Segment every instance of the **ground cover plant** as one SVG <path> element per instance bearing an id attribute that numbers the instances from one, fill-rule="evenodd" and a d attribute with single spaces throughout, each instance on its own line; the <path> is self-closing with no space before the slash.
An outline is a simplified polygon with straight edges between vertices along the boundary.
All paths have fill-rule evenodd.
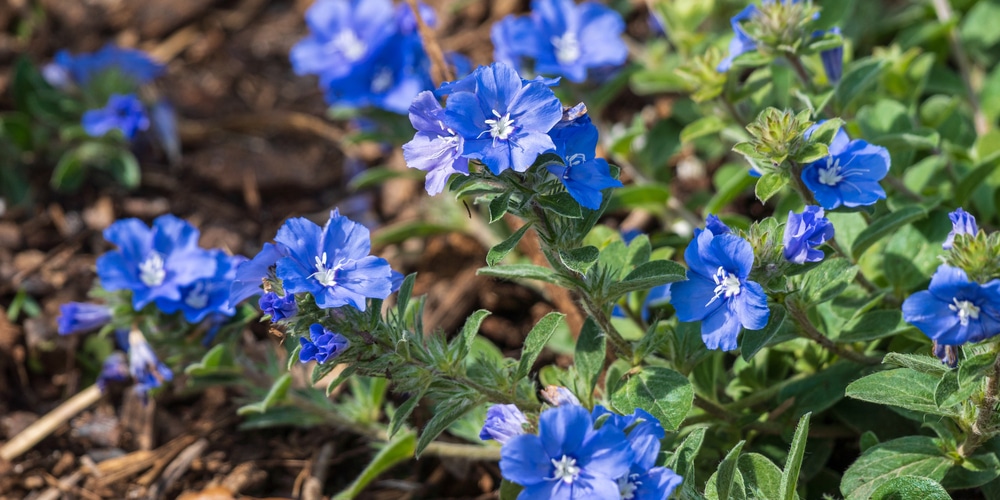
<path id="1" fill-rule="evenodd" d="M 119 12 L 119 26 L 150 40 L 148 52 L 101 41 L 88 49 L 21 54 L 7 72 L 8 100 L 0 117 L 4 322 L 0 324 L 3 387 L 6 439 L 0 447 L 0 495 L 58 495 L 63 490 L 90 497 L 262 494 L 314 498 L 411 498 L 592 499 L 992 498 L 1000 494 L 1000 317 L 999 150 L 1000 41 L 990 23 L 1000 15 L 998 1 L 922 0 L 891 2 L 776 0 L 513 3 L 321 0 L 294 7 L 249 0 L 182 12 L 173 25 L 150 24 L 136 11 Z M 28 1 L 9 18 L 11 43 L 28 48 L 54 10 Z M 289 457 L 307 457 L 299 475 L 267 472 L 274 454 L 239 449 L 243 440 L 273 443 Z M 242 102 L 199 109 L 218 91 L 222 69 Z M 217 40 L 245 35 L 229 54 L 192 33 L 215 26 Z M 191 69 L 175 58 L 179 48 L 213 63 Z M 259 71 L 236 48 L 269 55 Z M 180 74 L 176 89 L 161 82 Z"/>

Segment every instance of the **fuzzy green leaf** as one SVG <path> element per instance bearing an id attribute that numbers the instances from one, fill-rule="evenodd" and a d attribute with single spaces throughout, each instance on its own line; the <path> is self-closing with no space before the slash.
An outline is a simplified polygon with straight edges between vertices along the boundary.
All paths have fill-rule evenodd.
<path id="1" fill-rule="evenodd" d="M 779 192 L 788 184 L 789 180 L 786 176 L 779 173 L 769 173 L 762 176 L 757 182 L 755 188 L 755 195 L 761 203 L 765 203 L 772 197 Z"/>
<path id="2" fill-rule="evenodd" d="M 934 439 L 926 436 L 908 436 L 876 445 L 869 449 L 850 466 L 844 475 L 840 487 L 847 500 L 856 500 L 869 499 L 879 487 L 895 478 L 903 476 L 917 476 L 940 482 L 953 464 L 953 460 L 945 455 Z"/>
<path id="3" fill-rule="evenodd" d="M 796 494 L 796 487 L 805 451 L 811 413 L 807 413 L 800 420 L 796 428 L 784 469 L 781 478 L 780 492 L 778 498 L 782 500 L 793 500 Z"/>
<path id="4" fill-rule="evenodd" d="M 899 407 L 915 411 L 937 415 L 948 416 L 957 416 L 956 412 L 949 408 L 939 408 L 935 401 L 935 390 L 941 377 L 923 373 L 907 368 L 901 368 L 873 373 L 855 381 L 848 385 L 845 392 L 847 396 L 865 401 Z"/>
<path id="5" fill-rule="evenodd" d="M 592 393 L 596 385 L 600 374 L 603 369 L 606 356 L 606 337 L 592 317 L 588 317 L 582 326 L 575 350 L 574 363 L 588 393 Z"/>
<path id="6" fill-rule="evenodd" d="M 851 253 L 855 259 L 859 259 L 866 250 L 883 238 L 893 235 L 899 229 L 908 224 L 927 217 L 928 213 L 926 208 L 916 205 L 909 205 L 875 220 L 857 236 L 851 248 Z"/>
<path id="7" fill-rule="evenodd" d="M 527 376 L 534 363 L 558 326 L 563 321 L 564 315 L 560 313 L 553 312 L 548 314 L 538 321 L 529 333 L 524 342 L 521 357 L 515 371 L 513 380 L 516 382 Z"/>
<path id="8" fill-rule="evenodd" d="M 488 266 L 493 267 L 507 255 L 519 242 L 527 231 L 531 227 L 531 223 L 526 223 L 505 240 L 492 247 L 489 251 L 486 260 Z"/>
<path id="9" fill-rule="evenodd" d="M 611 398 L 612 406 L 622 414 L 630 414 L 637 408 L 642 408 L 660 420 L 662 426 L 668 430 L 676 430 L 692 407 L 694 396 L 694 390 L 687 377 L 666 367 L 648 366 L 642 368 L 640 372 L 629 377 L 625 383 L 617 387 Z"/>

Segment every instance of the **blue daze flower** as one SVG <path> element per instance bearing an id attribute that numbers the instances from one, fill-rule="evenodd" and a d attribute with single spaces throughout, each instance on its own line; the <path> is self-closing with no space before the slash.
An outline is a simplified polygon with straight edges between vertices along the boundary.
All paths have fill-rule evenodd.
<path id="1" fill-rule="evenodd" d="M 490 407 L 487 411 L 487 415 L 482 429 L 479 436 L 483 440 L 494 440 L 501 444 L 505 444 L 512 438 L 526 433 L 524 427 L 528 422 L 524 414 L 514 404 L 497 404 Z"/>
<path id="2" fill-rule="evenodd" d="M 367 228 L 342 216 L 335 210 L 323 228 L 304 218 L 291 218 L 279 229 L 275 240 L 287 250 L 287 255 L 277 260 L 275 273 L 282 281 L 285 292 L 292 294 L 307 292 L 313 295 L 318 306 L 323 309 L 350 305 L 361 311 L 365 311 L 368 298 L 385 299 L 392 291 L 393 274 L 388 262 L 384 259 L 370 255 L 370 236 Z"/>
<path id="3" fill-rule="evenodd" d="M 65 335 L 79 333 L 89 331 L 103 326 L 110 322 L 112 318 L 112 313 L 110 309 L 104 305 L 91 303 L 70 302 L 60 305 L 60 314 L 57 320 L 59 335 Z"/>
<path id="4" fill-rule="evenodd" d="M 731 25 L 734 32 L 734 37 L 731 41 L 729 46 L 728 55 L 719 64 L 716 69 L 721 73 L 728 72 L 735 58 L 745 53 L 756 50 L 756 43 L 743 28 L 741 23 L 750 19 L 758 12 L 757 7 L 751 3 L 730 20 Z"/>
<path id="5" fill-rule="evenodd" d="M 786 260 L 798 264 L 803 264 L 807 262 L 820 262 L 825 257 L 824 253 L 816 248 L 834 237 L 834 226 L 824 215 L 823 208 L 811 205 L 806 207 L 800 215 L 789 211 L 784 233 L 783 242 L 784 247 L 783 254 Z"/>
<path id="6" fill-rule="evenodd" d="M 843 68 L 844 49 L 842 45 L 832 49 L 821 51 L 820 56 L 824 71 L 830 83 L 834 85 L 838 83 L 842 76 Z M 841 31 L 839 27 L 834 27 L 826 32 L 820 32 L 821 35 L 827 33 L 832 33 L 837 35 L 841 35 Z"/>
<path id="7" fill-rule="evenodd" d="M 109 291 L 132 290 L 132 305 L 137 311 L 156 300 L 178 301 L 182 299 L 182 288 L 199 280 L 213 276 L 217 269 L 217 260 L 214 255 L 198 247 L 199 231 L 187 222 L 172 215 L 164 215 L 155 219 L 151 228 L 138 219 L 125 219 L 116 222 L 104 230 L 104 239 L 120 247 L 97 258 L 97 273 L 102 287 Z"/>
<path id="8" fill-rule="evenodd" d="M 806 166 L 801 175 L 803 181 L 812 192 L 817 201 L 824 209 L 831 210 L 842 206 L 849 207 L 868 206 L 887 196 L 879 182 L 888 173 L 890 166 L 890 155 L 884 147 L 870 144 L 863 140 L 851 140 L 841 128 L 828 148 L 830 155 Z M 815 125 L 806 131 L 807 138 L 817 126 Z"/>
<path id="9" fill-rule="evenodd" d="M 644 500 L 661 500 L 667 498 L 684 479 L 669 468 L 655 466 L 660 450 L 660 442 L 665 436 L 665 432 L 659 421 L 649 413 L 641 409 L 636 409 L 632 415 L 626 416 L 616 415 L 598 404 L 591 413 L 595 421 L 605 415 L 609 415 L 602 425 L 615 427 L 625 433 L 633 451 L 633 459 L 628 473 L 617 479 L 621 499 Z"/>
<path id="10" fill-rule="evenodd" d="M 595 430 L 591 414 L 585 408 L 575 405 L 563 405 L 543 411 L 539 419 L 539 435 L 525 434 L 511 438 L 501 449 L 500 467 L 503 477 L 524 487 L 517 500 L 560 500 L 611 499 L 620 498 L 618 479 L 629 472 L 634 457 L 634 453 L 624 433 L 616 427 L 607 425 Z"/>
<path id="11" fill-rule="evenodd" d="M 43 74 L 48 82 L 58 88 L 65 88 L 71 83 L 87 85 L 96 75 L 114 69 L 137 85 L 148 83 L 163 73 L 165 67 L 140 50 L 120 48 L 112 44 L 107 44 L 96 52 L 73 55 L 64 49 L 57 52 L 52 63 L 43 68 Z"/>
<path id="12" fill-rule="evenodd" d="M 433 92 L 425 91 L 418 94 L 409 107 L 409 118 L 412 125 L 417 131 L 413 139 L 402 147 L 407 166 L 426 172 L 425 190 L 431 195 L 440 194 L 452 174 L 469 175 L 468 159 L 462 156 L 464 149 L 464 139 L 447 125 L 445 113 Z"/>
<path id="13" fill-rule="evenodd" d="M 903 319 L 915 326 L 939 345 L 954 346 L 981 341 L 1000 333 L 1000 280 L 992 280 L 984 285 L 969 280 L 967 274 L 962 269 L 942 264 L 932 277 L 928 290 L 917 292 L 907 298 L 902 305 Z"/>
<path id="14" fill-rule="evenodd" d="M 472 76 L 476 84 L 474 92 L 458 91 L 450 94 L 446 108 L 446 125 L 464 138 L 464 155 L 469 158 L 479 159 L 496 175 L 510 168 L 518 172 L 524 172 L 532 165 L 539 154 L 556 148 L 548 133 L 562 117 L 562 108 L 558 99 L 545 83 L 534 81 L 524 83 L 513 68 L 503 63 L 495 63 L 490 66 L 477 69 Z"/>
<path id="15" fill-rule="evenodd" d="M 250 297 L 261 293 L 261 287 L 264 279 L 268 277 L 271 272 L 271 268 L 276 264 L 277 260 L 288 254 L 288 250 L 283 244 L 265 243 L 260 252 L 251 259 L 238 265 L 230 289 L 229 303 L 235 306 Z"/>
<path id="16" fill-rule="evenodd" d="M 315 323 L 310 326 L 309 333 L 311 338 L 299 337 L 301 348 L 299 356 L 300 362 L 305 363 L 312 361 L 316 361 L 321 364 L 340 355 L 349 347 L 349 341 L 343 336 L 326 329 L 320 324 Z"/>
<path id="17" fill-rule="evenodd" d="M 709 231 L 701 231 L 685 251 L 685 259 L 688 265 L 687 280 L 673 284 L 672 301 L 680 321 L 689 322 L 701 321 L 702 338 L 709 349 L 733 350 L 737 348 L 737 339 L 741 329 L 758 330 L 766 326 L 769 316 L 766 296 L 762 287 L 748 278 L 754 262 L 753 250 L 749 242 L 733 234 L 716 235 Z"/>
<path id="18" fill-rule="evenodd" d="M 612 177 L 608 162 L 602 158 L 595 158 L 598 139 L 598 131 L 591 121 L 585 107 L 582 103 L 564 111 L 562 119 L 548 132 L 555 146 L 555 151 L 564 161 L 565 165 L 553 164 L 547 165 L 547 169 L 554 175 L 561 180 L 569 193 L 581 206 L 593 210 L 599 209 L 603 200 L 602 190 L 622 186 L 622 182 Z"/>
<path id="19" fill-rule="evenodd" d="M 718 236 L 724 234 L 732 233 L 731 228 L 722 221 L 719 217 L 714 214 L 709 214 L 706 218 L 706 229 L 710 231 L 714 235 Z"/>
<path id="20" fill-rule="evenodd" d="M 575 82 L 584 82 L 589 69 L 621 66 L 629 55 L 622 37 L 625 26 L 623 19 L 616 11 L 595 2 L 576 3 L 572 0 L 533 0 L 530 18 L 509 16 L 494 25 L 490 35 L 495 49 L 494 60 L 516 66 L 519 58 L 529 58 L 535 60 L 535 72 L 542 74 L 562 75 Z"/>
<path id="21" fill-rule="evenodd" d="M 960 207 L 948 214 L 953 226 L 942 246 L 944 250 L 950 250 L 953 246 L 955 235 L 962 234 L 976 235 L 978 232 L 978 226 L 975 217 Z"/>
<path id="22" fill-rule="evenodd" d="M 200 322 L 210 315 L 221 315 L 229 318 L 235 314 L 235 306 L 229 302 L 229 291 L 236 274 L 237 266 L 247 259 L 241 256 L 230 256 L 221 250 L 216 249 L 206 252 L 215 260 L 215 272 L 212 276 L 196 280 L 192 283 L 180 287 L 180 298 L 176 299 L 160 298 L 154 302 L 163 313 L 172 314 L 180 311 L 188 323 L 196 323 Z"/>
<path id="23" fill-rule="evenodd" d="M 117 336 L 119 343 L 128 354 L 129 372 L 136 384 L 133 390 L 144 396 L 151 390 L 162 386 L 164 382 L 172 381 L 173 376 L 172 371 L 159 360 L 144 336 L 137 328 L 130 331 L 119 331 Z"/>
<path id="24" fill-rule="evenodd" d="M 86 111 L 82 116 L 81 123 L 86 133 L 94 137 L 101 137 L 113 130 L 119 130 L 126 139 L 131 140 L 137 132 L 147 130 L 151 124 L 143 103 L 133 94 L 124 95 L 114 94 L 109 98 L 105 107 Z"/>
<path id="25" fill-rule="evenodd" d="M 96 383 L 99 389 L 103 392 L 107 391 L 109 384 L 125 382 L 129 377 L 129 366 L 125 354 L 119 351 L 115 351 L 106 357 L 102 364 L 102 368 L 97 378 Z"/>
<path id="26" fill-rule="evenodd" d="M 416 20 L 408 4 L 395 8 L 390 0 L 321 0 L 314 3 L 306 13 L 306 21 L 311 33 L 294 46 L 290 55 L 293 68 L 298 75 L 314 74 L 319 76 L 321 88 L 325 89 L 327 102 L 332 105 L 355 107 L 373 106 L 397 113 L 405 113 L 410 103 L 419 92 L 432 87 L 429 71 L 429 62 L 416 29 Z M 420 11 L 425 20 L 431 25 L 434 20 L 427 7 L 423 6 Z"/>
<path id="27" fill-rule="evenodd" d="M 295 296 L 291 294 L 280 296 L 273 292 L 267 292 L 261 296 L 258 303 L 259 307 L 264 314 L 269 315 L 272 323 L 290 318 L 296 315 L 298 311 Z"/>

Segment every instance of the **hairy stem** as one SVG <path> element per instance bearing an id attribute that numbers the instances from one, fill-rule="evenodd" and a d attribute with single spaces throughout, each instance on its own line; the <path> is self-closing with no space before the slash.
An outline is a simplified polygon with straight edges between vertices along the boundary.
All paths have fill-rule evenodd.
<path id="1" fill-rule="evenodd" d="M 882 363 L 882 358 L 877 356 L 868 356 L 837 344 L 819 331 L 812 324 L 804 312 L 795 304 L 790 301 L 785 304 L 789 314 L 799 326 L 802 333 L 805 337 L 816 342 L 826 349 L 836 354 L 841 357 L 861 364 L 872 365 L 877 365 Z"/>
<path id="2" fill-rule="evenodd" d="M 969 457 L 984 442 L 996 434 L 996 430 L 993 421 L 996 411 L 996 407 L 1000 400 L 998 400 L 998 394 L 1000 382 L 1000 356 L 996 357 L 991 372 L 986 381 L 986 388 L 983 400 L 978 409 L 977 415 L 969 434 L 958 448 L 958 453 L 963 457 Z"/>

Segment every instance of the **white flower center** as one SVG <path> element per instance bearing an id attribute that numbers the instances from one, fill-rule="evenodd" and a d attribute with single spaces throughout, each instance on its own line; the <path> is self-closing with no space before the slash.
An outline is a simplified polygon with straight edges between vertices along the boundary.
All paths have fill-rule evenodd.
<path id="1" fill-rule="evenodd" d="M 370 86 L 372 92 L 378 94 L 383 93 L 392 87 L 393 81 L 393 76 L 391 68 L 387 67 L 383 67 L 377 71 L 377 72 L 373 78 Z"/>
<path id="2" fill-rule="evenodd" d="M 337 34 L 331 43 L 349 62 L 354 62 L 362 58 L 365 54 L 367 50 L 366 44 L 361 40 L 357 36 L 351 29 L 345 29 Z"/>
<path id="3" fill-rule="evenodd" d="M 492 112 L 496 119 L 486 119 L 485 123 L 490 126 L 489 133 L 494 139 L 507 140 L 510 135 L 514 130 L 514 121 L 510 116 L 510 112 L 502 116 L 494 109 Z"/>
<path id="4" fill-rule="evenodd" d="M 733 296 L 738 295 L 741 291 L 741 286 L 739 278 L 735 275 L 726 271 L 723 267 L 720 266 L 713 278 L 717 286 L 714 289 L 715 295 L 705 306 L 709 305 L 721 296 L 727 299 Z"/>
<path id="5" fill-rule="evenodd" d="M 138 267 L 140 280 L 148 287 L 154 287 L 162 284 L 166 277 L 165 264 L 163 257 L 160 253 L 153 251 L 148 255 L 144 261 L 140 263 Z"/>
<path id="6" fill-rule="evenodd" d="M 622 500 L 633 500 L 635 497 L 635 492 L 641 483 L 635 480 L 638 476 L 638 474 L 633 474 L 624 476 L 618 479 L 618 484 L 621 497 Z"/>
<path id="7" fill-rule="evenodd" d="M 205 308 L 209 301 L 209 297 L 205 290 L 204 282 L 198 281 L 194 286 L 187 294 L 184 301 L 188 306 L 194 309 L 201 309 Z"/>
<path id="8" fill-rule="evenodd" d="M 580 473 L 580 468 L 576 464 L 576 459 L 563 455 L 559 460 L 551 459 L 551 462 L 555 468 L 554 475 L 554 479 L 563 481 L 568 484 L 572 483 Z"/>
<path id="9" fill-rule="evenodd" d="M 827 167 L 818 169 L 818 179 L 820 183 L 829 186 L 834 186 L 843 180 L 844 176 L 840 174 L 841 166 L 838 159 L 834 159 L 832 156 L 827 158 Z"/>
<path id="10" fill-rule="evenodd" d="M 332 267 L 328 267 L 327 260 L 327 253 L 325 252 L 320 256 L 315 257 L 315 267 L 317 271 L 310 276 L 311 278 L 315 278 L 320 284 L 327 287 L 331 287 L 336 285 L 336 280 L 337 274 L 346 259 L 343 259 L 337 264 Z"/>
<path id="11" fill-rule="evenodd" d="M 949 305 L 949 309 L 957 313 L 961 325 L 966 326 L 968 325 L 970 318 L 975 320 L 979 318 L 980 308 L 976 306 L 969 301 L 965 300 L 958 300 L 957 298 L 953 298 L 953 304 Z"/>
<path id="12" fill-rule="evenodd" d="M 561 37 L 552 37 L 550 40 L 554 48 L 557 61 L 561 64 L 569 64 L 578 60 L 581 55 L 580 45 L 576 34 L 570 31 L 566 31 Z"/>

